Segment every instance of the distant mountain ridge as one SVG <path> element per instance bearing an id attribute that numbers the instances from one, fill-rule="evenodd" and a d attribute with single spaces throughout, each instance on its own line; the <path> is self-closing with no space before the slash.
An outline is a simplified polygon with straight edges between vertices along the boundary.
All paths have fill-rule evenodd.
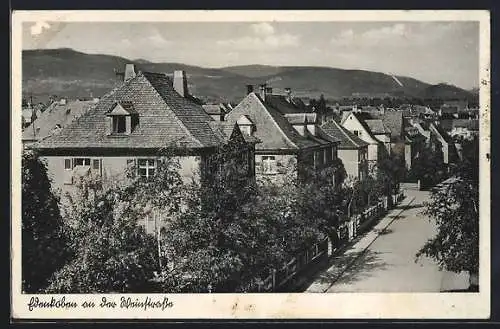
<path id="1" fill-rule="evenodd" d="M 325 67 L 293 66 L 245 65 L 220 68 L 206 68 L 178 63 L 153 63 L 143 59 L 131 60 L 117 56 L 97 54 L 88 54 L 67 48 L 58 49 L 23 50 L 22 61 L 23 95 L 31 94 L 42 101 L 52 95 L 71 98 L 100 97 L 119 83 L 115 71 L 123 71 L 125 63 L 134 63 L 139 70 L 172 74 L 174 70 L 184 70 L 188 73 L 189 89 L 193 94 L 206 100 L 239 102 L 245 95 L 247 83 L 256 86 L 263 83 L 267 83 L 276 90 L 281 91 L 287 87 L 291 88 L 294 94 L 299 97 L 318 97 L 322 94 L 327 98 L 337 98 L 354 95 L 393 95 L 426 98 L 456 98 L 465 99 L 475 96 L 471 92 L 457 87 L 445 84 L 432 85 L 413 78 L 401 76 L 394 77 L 388 74 L 361 70 L 351 70 Z"/>

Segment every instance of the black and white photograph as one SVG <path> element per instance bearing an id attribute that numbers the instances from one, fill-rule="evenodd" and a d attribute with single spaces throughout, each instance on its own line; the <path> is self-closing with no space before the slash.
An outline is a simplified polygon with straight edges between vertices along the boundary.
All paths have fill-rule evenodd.
<path id="1" fill-rule="evenodd" d="M 14 12 L 12 63 L 12 229 L 12 276 L 13 306 L 19 316 L 40 318 L 165 317 L 293 318 L 324 317 L 489 317 L 490 172 L 489 17 L 488 11 L 384 11 L 339 12 L 331 11 L 287 12 L 156 11 L 149 14 L 129 11 L 63 12 Z"/>

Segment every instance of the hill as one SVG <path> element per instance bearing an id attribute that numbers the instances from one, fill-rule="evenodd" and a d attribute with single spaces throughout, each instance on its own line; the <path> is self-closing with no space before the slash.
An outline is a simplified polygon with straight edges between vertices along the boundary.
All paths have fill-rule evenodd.
<path id="1" fill-rule="evenodd" d="M 126 63 L 133 63 L 142 70 L 172 74 L 174 70 L 185 70 L 188 75 L 190 92 L 204 100 L 238 102 L 245 94 L 247 84 L 258 85 L 265 82 L 280 92 L 287 87 L 291 88 L 297 97 L 318 97 L 322 94 L 328 98 L 356 95 L 394 95 L 416 97 L 446 97 L 455 95 L 467 97 L 472 94 L 462 89 L 447 85 L 431 85 L 412 78 L 399 76 L 395 77 L 383 73 L 359 70 L 351 70 L 323 67 L 304 67 L 256 65 L 236 66 L 221 68 L 205 68 L 177 63 L 153 63 L 143 59 L 131 60 L 116 56 L 83 53 L 66 48 L 60 49 L 34 50 L 23 50 L 22 59 L 23 95 L 33 94 L 36 102 L 47 100 L 50 95 L 73 98 L 100 97 L 119 83 L 115 71 L 122 71 Z"/>

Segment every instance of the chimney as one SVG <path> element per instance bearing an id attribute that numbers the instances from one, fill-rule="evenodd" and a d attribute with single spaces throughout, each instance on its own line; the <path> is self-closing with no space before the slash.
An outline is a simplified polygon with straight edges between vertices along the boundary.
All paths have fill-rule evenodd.
<path id="1" fill-rule="evenodd" d="M 287 87 L 286 89 L 285 87 L 286 97 L 287 101 L 291 103 L 292 99 L 291 92 L 291 88 Z"/>
<path id="2" fill-rule="evenodd" d="M 175 70 L 174 73 L 173 83 L 173 87 L 178 94 L 183 97 L 186 97 L 188 94 L 188 90 L 187 79 L 185 71 L 181 70 Z"/>
<path id="3" fill-rule="evenodd" d="M 261 98 L 265 101 L 266 91 L 266 84 L 261 84 L 260 87 L 260 94 Z"/>
<path id="4" fill-rule="evenodd" d="M 130 79 L 135 77 L 136 75 L 135 69 L 135 65 L 133 64 L 126 64 L 125 69 L 124 77 L 124 81 L 126 81 Z"/>
<path id="5" fill-rule="evenodd" d="M 253 92 L 253 85 L 249 84 L 247 86 L 246 84 L 247 91 L 247 95 Z"/>

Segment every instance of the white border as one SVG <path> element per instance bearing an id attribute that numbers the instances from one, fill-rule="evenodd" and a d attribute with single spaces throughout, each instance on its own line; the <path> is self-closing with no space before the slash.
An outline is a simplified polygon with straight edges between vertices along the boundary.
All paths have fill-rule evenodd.
<path id="1" fill-rule="evenodd" d="M 277 318 L 288 319 L 341 318 L 446 319 L 478 319 L 489 318 L 490 311 L 490 170 L 486 155 L 490 150 L 490 14 L 486 10 L 399 11 L 365 11 L 15 11 L 12 16 L 12 97 L 11 120 L 12 152 L 11 157 L 12 197 L 11 246 L 12 268 L 12 317 L 19 319 L 88 319 L 111 318 L 127 319 L 140 318 L 156 319 L 179 318 L 207 318 L 248 319 Z M 21 71 L 22 25 L 24 21 L 43 21 L 86 22 L 99 21 L 116 22 L 120 21 L 135 22 L 167 21 L 184 22 L 201 22 L 232 21 L 236 22 L 265 21 L 480 21 L 480 82 L 480 105 L 481 109 L 480 124 L 480 251 L 480 293 L 398 293 L 276 294 L 166 294 L 174 303 L 174 307 L 166 310 L 102 310 L 98 308 L 91 310 L 36 309 L 31 312 L 26 308 L 31 295 L 21 295 L 21 193 L 20 189 L 21 165 L 21 119 L 20 115 L 22 75 Z M 66 295 L 66 299 L 81 303 L 85 300 L 93 300 L 98 304 L 102 296 L 117 299 L 123 295 Z M 150 295 L 160 299 L 165 295 Z M 148 296 L 137 294 L 133 298 Z"/>

